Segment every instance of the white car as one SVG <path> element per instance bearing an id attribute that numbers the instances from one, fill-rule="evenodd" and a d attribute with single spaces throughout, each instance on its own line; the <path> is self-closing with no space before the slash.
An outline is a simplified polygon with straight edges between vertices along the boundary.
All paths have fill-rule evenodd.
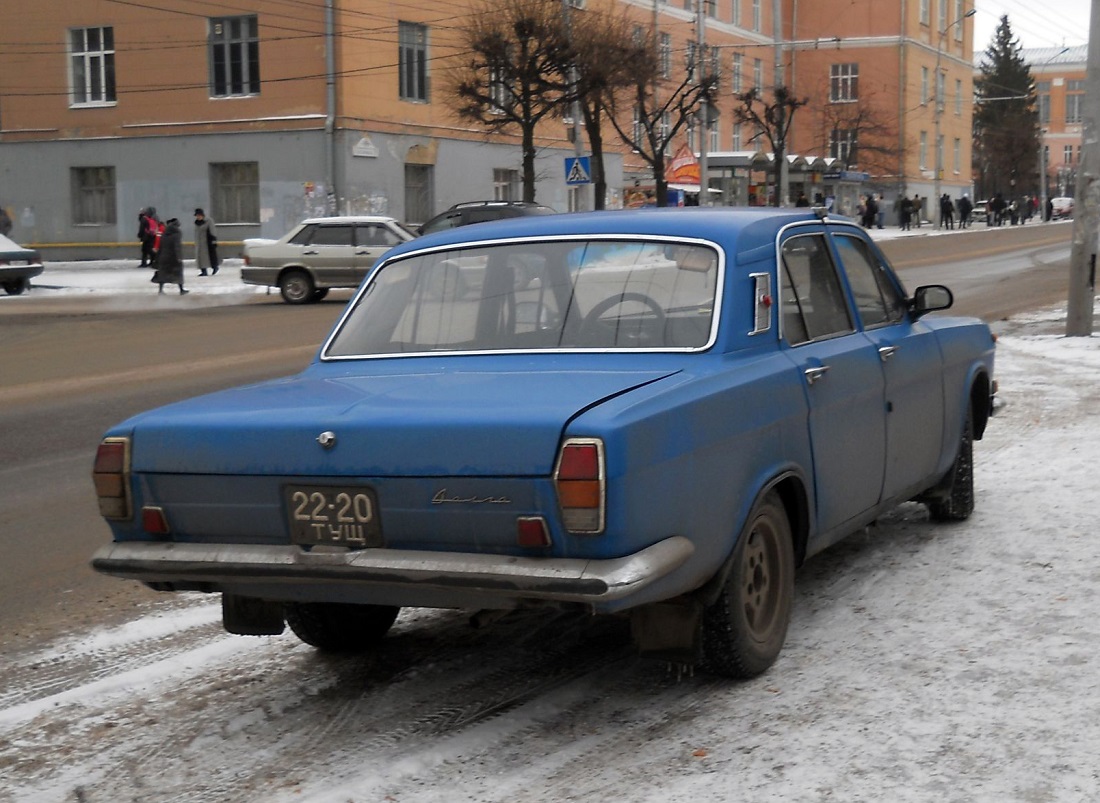
<path id="1" fill-rule="evenodd" d="M 40 255 L 36 250 L 24 248 L 5 236 L 0 235 L 0 285 L 8 295 L 19 295 L 31 286 L 30 279 L 43 273 L 43 265 Z"/>
<path id="2" fill-rule="evenodd" d="M 1074 198 L 1070 197 L 1051 197 L 1052 219 L 1060 219 L 1072 217 L 1074 210 Z"/>
<path id="3" fill-rule="evenodd" d="M 413 239 L 416 235 L 393 218 L 382 216 L 347 216 L 306 219 L 279 240 L 261 239 L 244 240 L 242 279 L 245 283 L 279 287 L 282 297 L 287 303 L 300 304 L 318 301 L 326 296 L 330 288 L 357 287 L 381 255 L 395 245 Z"/>

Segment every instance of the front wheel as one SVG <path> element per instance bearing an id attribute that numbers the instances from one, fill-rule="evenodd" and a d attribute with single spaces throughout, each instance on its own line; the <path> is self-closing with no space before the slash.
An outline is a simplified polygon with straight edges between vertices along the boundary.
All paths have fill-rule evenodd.
<path id="1" fill-rule="evenodd" d="M 400 610 L 394 606 L 348 604 L 338 603 L 311 603 L 289 602 L 285 606 L 285 619 L 290 628 L 302 641 L 323 651 L 334 652 L 356 652 L 366 650 L 378 644 L 392 626 Z"/>
<path id="2" fill-rule="evenodd" d="M 939 498 L 930 499 L 927 503 L 931 519 L 935 521 L 961 521 L 969 518 L 974 508 L 973 465 L 973 446 L 974 432 L 971 406 L 969 404 L 956 458 L 948 475 L 950 487 L 946 495 Z"/>
<path id="3" fill-rule="evenodd" d="M 749 528 L 736 545 L 730 573 L 718 599 L 705 611 L 703 623 L 703 648 L 707 666 L 718 674 L 737 679 L 747 679 L 763 673 L 774 663 L 784 643 L 791 614 L 794 584 L 794 557 L 791 530 L 786 511 L 777 493 L 771 490 L 758 504 L 751 515 Z"/>
<path id="4" fill-rule="evenodd" d="M 279 281 L 280 292 L 285 302 L 291 304 L 303 304 L 312 301 L 315 290 L 315 286 L 312 277 L 304 270 L 290 270 L 283 274 Z"/>

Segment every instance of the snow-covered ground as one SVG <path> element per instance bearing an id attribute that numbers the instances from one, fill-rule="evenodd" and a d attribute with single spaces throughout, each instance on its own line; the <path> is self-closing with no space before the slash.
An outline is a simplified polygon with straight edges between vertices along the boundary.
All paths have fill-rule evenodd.
<path id="1" fill-rule="evenodd" d="M 1064 339 L 1064 309 L 1052 309 L 1000 323 L 997 370 L 1002 406 L 975 450 L 977 504 L 969 522 L 932 525 L 921 505 L 905 504 L 874 526 L 816 557 L 799 573 L 793 622 L 784 652 L 769 673 L 749 683 L 733 683 L 702 674 L 683 676 L 632 656 L 622 624 L 526 614 L 475 631 L 455 612 L 406 611 L 377 655 L 341 658 L 320 657 L 291 636 L 250 639 L 222 634 L 217 603 L 205 598 L 150 597 L 145 616 L 129 624 L 0 658 L 0 799 L 22 803 L 146 801 L 236 801 L 344 803 L 623 801 L 689 803 L 768 800 L 1057 803 L 1100 800 L 1100 543 L 1094 523 L 1100 443 L 1100 337 Z"/>

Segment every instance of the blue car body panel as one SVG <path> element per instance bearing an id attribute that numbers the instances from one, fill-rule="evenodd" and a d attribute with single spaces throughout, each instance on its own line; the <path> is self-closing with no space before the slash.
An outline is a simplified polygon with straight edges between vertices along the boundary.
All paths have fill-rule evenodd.
<path id="1" fill-rule="evenodd" d="M 116 543 L 97 554 L 96 568 L 169 588 L 214 590 L 279 599 L 414 605 L 509 607 L 530 602 L 579 603 L 603 613 L 692 594 L 721 573 L 754 506 L 769 488 L 783 482 L 799 559 L 870 522 L 886 508 L 936 487 L 953 463 L 969 408 L 988 415 L 994 345 L 988 328 L 976 320 L 899 313 L 888 323 L 868 325 L 854 314 L 866 295 L 838 266 L 852 331 L 797 343 L 784 331 L 789 299 L 782 268 L 785 243 L 821 245 L 840 266 L 834 234 L 856 238 L 900 295 L 904 291 L 866 235 L 851 223 L 802 211 L 706 209 L 646 210 L 510 219 L 431 235 L 394 247 L 368 277 L 310 366 L 297 376 L 197 398 L 136 416 L 106 433 L 129 443 L 131 509 L 157 508 L 165 514 L 171 533 L 148 534 L 139 515 L 109 521 Z M 705 347 L 508 349 L 455 353 L 349 355 L 338 347 L 361 305 L 368 309 L 377 276 L 405 260 L 496 253 L 540 243 L 602 242 L 606 237 L 667 246 L 654 252 L 654 273 L 699 286 L 700 269 L 715 280 L 713 310 L 702 304 L 689 314 L 718 316 L 716 335 Z M 286 488 L 365 487 L 376 495 L 382 542 L 374 548 L 328 557 L 290 542 Z M 572 439 L 600 442 L 604 525 L 598 534 L 574 531 L 565 525 L 554 474 L 563 444 Z M 530 517 L 545 520 L 549 545 L 525 547 L 516 541 L 517 520 Z M 708 266 L 669 264 L 683 248 L 722 256 Z M 515 285 L 517 295 L 534 297 L 554 289 L 548 281 L 524 279 Z M 496 313 L 518 327 L 515 309 L 504 305 Z M 642 309 L 618 319 L 623 326 L 649 313 Z M 657 311 L 666 324 L 684 309 Z M 649 275 L 633 264 L 630 282 Z M 434 295 L 421 309 L 445 303 Z M 476 270 L 492 271 L 491 255 Z M 632 284 L 619 297 L 637 295 Z"/>

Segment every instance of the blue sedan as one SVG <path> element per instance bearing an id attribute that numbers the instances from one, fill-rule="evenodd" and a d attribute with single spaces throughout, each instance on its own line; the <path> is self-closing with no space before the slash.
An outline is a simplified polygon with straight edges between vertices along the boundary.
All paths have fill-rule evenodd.
<path id="1" fill-rule="evenodd" d="M 287 625 L 304 641 L 324 650 L 375 649 L 403 606 L 505 610 L 526 606 L 553 606 L 629 616 L 640 650 L 743 679 L 766 671 L 781 651 L 791 614 L 795 567 L 907 499 L 923 501 L 936 521 L 964 520 L 973 509 L 972 447 L 992 414 L 994 339 L 982 321 L 928 313 L 950 308 L 953 296 L 945 286 L 918 287 L 910 296 L 873 242 L 853 222 L 817 210 L 645 209 L 643 210 L 513 219 L 421 237 L 390 250 L 364 282 L 309 367 L 296 376 L 200 397 L 135 416 L 111 429 L 99 448 L 93 473 L 101 510 L 114 536 L 92 559 L 95 569 L 166 591 L 221 592 L 226 629 L 237 634 L 276 634 Z"/>

